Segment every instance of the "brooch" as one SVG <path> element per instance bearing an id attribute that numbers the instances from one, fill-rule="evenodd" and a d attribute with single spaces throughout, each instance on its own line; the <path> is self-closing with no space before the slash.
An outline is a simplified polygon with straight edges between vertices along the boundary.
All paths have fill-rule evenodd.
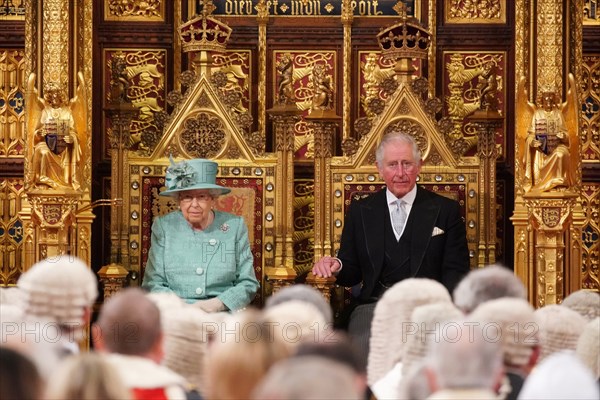
<path id="1" fill-rule="evenodd" d="M 220 227 L 220 230 L 224 232 L 227 232 L 229 229 L 229 225 L 227 223 L 223 223 Z"/>

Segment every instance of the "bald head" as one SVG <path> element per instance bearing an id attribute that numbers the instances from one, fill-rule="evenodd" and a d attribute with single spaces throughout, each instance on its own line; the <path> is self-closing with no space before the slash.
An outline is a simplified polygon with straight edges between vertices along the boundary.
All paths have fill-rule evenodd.
<path id="1" fill-rule="evenodd" d="M 151 352 L 162 337 L 159 309 L 145 294 L 142 290 L 135 288 L 128 288 L 121 291 L 106 301 L 99 315 L 98 320 L 95 325 L 94 340 L 98 346 L 109 352 L 130 355 L 144 356 Z"/>

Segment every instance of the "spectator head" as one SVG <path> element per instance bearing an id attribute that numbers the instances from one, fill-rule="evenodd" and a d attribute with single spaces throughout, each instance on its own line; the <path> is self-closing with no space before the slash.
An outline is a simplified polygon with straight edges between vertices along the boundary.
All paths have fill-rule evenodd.
<path id="1" fill-rule="evenodd" d="M 473 322 L 478 322 L 496 332 L 500 338 L 503 352 L 504 366 L 512 368 L 517 368 L 527 375 L 539 358 L 540 342 L 538 335 L 538 330 L 533 307 L 524 299 L 506 297 L 485 302 L 478 306 L 468 319 Z"/>
<path id="2" fill-rule="evenodd" d="M 6 347 L 0 346 L 0 398 L 5 399 L 41 399 L 43 394 L 43 382 L 33 362 L 25 355 L 15 350 Z"/>
<path id="3" fill-rule="evenodd" d="M 126 400 L 131 398 L 131 393 L 124 385 L 120 377 L 109 365 L 102 354 L 96 353 L 83 353 L 66 359 L 52 375 L 46 388 L 45 398 L 53 400 L 73 399 L 92 400 L 96 399 L 117 400 Z"/>
<path id="4" fill-rule="evenodd" d="M 187 305 L 181 298 L 174 293 L 170 292 L 150 292 L 145 295 L 160 309 L 161 315 L 165 315 L 170 312 L 176 309 L 184 307 Z"/>
<path id="5" fill-rule="evenodd" d="M 18 307 L 22 307 L 22 292 L 16 285 L 11 287 L 0 287 L 0 305 L 14 305 Z"/>
<path id="6" fill-rule="evenodd" d="M 273 326 L 263 319 L 260 312 L 252 309 L 241 312 L 233 314 L 222 323 L 223 330 L 215 334 L 208 349 L 205 367 L 205 387 L 206 397 L 210 399 L 239 398 L 249 398 L 252 391 L 275 363 L 289 356 L 289 349 L 283 342 L 274 338 Z"/>
<path id="7" fill-rule="evenodd" d="M 540 330 L 540 336 L 542 345 L 541 360 L 556 352 L 563 350 L 575 350 L 580 335 L 584 329 L 587 321 L 580 314 L 566 307 L 558 305 L 547 305 L 535 311 L 535 317 Z"/>
<path id="8" fill-rule="evenodd" d="M 305 301 L 295 300 L 285 301 L 264 310 L 264 318 L 272 327 L 276 340 L 282 341 L 288 348 L 291 353 L 295 352 L 296 347 L 304 341 L 319 341 L 331 327 L 325 320 L 322 314 L 317 307 L 312 304 Z"/>
<path id="9" fill-rule="evenodd" d="M 595 378 L 600 380 L 600 317 L 588 322 L 579 338 L 576 349 L 576 354 L 580 359 L 590 370 Z"/>
<path id="10" fill-rule="evenodd" d="M 500 265 L 491 265 L 483 268 L 471 270 L 458 284 L 453 293 L 454 304 L 466 314 L 470 313 L 479 305 L 484 302 L 495 299 L 505 297 L 511 297 L 525 299 L 527 295 L 526 289 L 521 281 L 516 277 L 512 271 Z"/>
<path id="11" fill-rule="evenodd" d="M 194 306 L 187 306 L 183 307 L 177 307 L 167 312 L 162 313 L 161 318 L 163 322 L 164 340 L 164 354 L 163 365 L 187 379 L 200 393 L 204 392 L 204 372 L 205 358 L 208 346 L 208 337 L 210 332 L 215 331 L 219 328 L 219 324 L 213 319 L 213 315 L 209 314 Z"/>
<path id="12" fill-rule="evenodd" d="M 423 360 L 421 362 L 413 366 L 409 371 L 407 375 L 403 375 L 402 381 L 400 383 L 398 389 L 398 395 L 394 397 L 401 399 L 422 400 L 427 399 L 432 393 L 432 388 L 429 381 L 427 371 L 427 365 Z"/>
<path id="13" fill-rule="evenodd" d="M 43 260 L 37 263 L 20 276 L 18 283 L 21 292 L 22 304 L 26 316 L 57 323 L 63 329 L 72 332 L 77 340 L 81 340 L 90 318 L 92 305 L 97 296 L 97 280 L 94 274 L 82 260 L 70 255 L 63 255 Z"/>
<path id="14" fill-rule="evenodd" d="M 411 369 L 421 364 L 426 359 L 429 347 L 437 337 L 432 333 L 441 330 L 441 325 L 447 321 L 452 321 L 462 318 L 462 313 L 451 302 L 441 302 L 439 303 L 427 304 L 415 308 L 411 316 L 410 321 L 402 332 L 402 340 L 406 342 L 402 349 L 402 376 L 408 375 Z"/>
<path id="15" fill-rule="evenodd" d="M 589 290 L 582 290 L 584 289 L 573 292 L 563 300 L 562 305 L 569 308 L 583 316 L 586 320 L 590 321 L 600 316 L 600 294 Z"/>
<path id="16" fill-rule="evenodd" d="M 304 357 L 295 357 L 282 361 L 274 366 L 254 391 L 251 398 L 263 400 L 330 399 L 361 399 L 363 394 L 360 388 L 356 387 L 355 375 L 351 368 L 323 357 L 306 356 Z"/>
<path id="17" fill-rule="evenodd" d="M 451 298 L 446 288 L 440 283 L 434 280 L 422 278 L 409 278 L 395 284 L 385 292 L 375 307 L 371 328 L 370 347 L 367 366 L 368 381 L 371 386 L 392 369 L 397 362 L 401 360 L 404 343 L 399 337 L 410 320 L 413 311 L 417 306 L 441 302 L 451 303 Z"/>
<path id="18" fill-rule="evenodd" d="M 448 333 L 440 332 L 441 341 L 433 344 L 429 352 L 429 363 L 433 384 L 433 392 L 445 389 L 481 389 L 495 391 L 499 386 L 503 376 L 502 357 L 501 345 L 498 341 L 489 340 L 479 326 L 468 325 L 461 320 L 456 326 L 460 326 L 458 340 L 446 338 Z"/>
<path id="19" fill-rule="evenodd" d="M 149 358 L 157 362 L 162 361 L 162 332 L 159 309 L 145 294 L 140 288 L 126 288 L 117 293 L 106 301 L 93 328 L 93 339 L 97 349 L 101 351 L 126 355 L 131 355 Z"/>
<path id="20" fill-rule="evenodd" d="M 268 308 L 287 301 L 293 300 L 304 301 L 313 305 L 320 311 L 327 324 L 328 323 L 332 323 L 333 319 L 331 306 L 319 291 L 311 286 L 303 284 L 297 284 L 282 288 L 267 299 L 265 307 Z"/>
<path id="21" fill-rule="evenodd" d="M 598 384 L 590 372 L 574 354 L 570 352 L 559 352 L 551 355 L 540 363 L 525 381 L 518 398 L 530 400 L 563 399 L 596 399 L 600 398 L 600 392 L 598 388 Z"/>
<path id="22" fill-rule="evenodd" d="M 351 342 L 350 338 L 343 331 L 335 331 L 318 341 L 305 341 L 299 344 L 294 355 L 296 357 L 314 356 L 321 357 L 331 360 L 350 367 L 356 376 L 357 386 L 363 391 L 367 390 L 366 371 L 366 366 L 364 361 L 360 356 Z"/>

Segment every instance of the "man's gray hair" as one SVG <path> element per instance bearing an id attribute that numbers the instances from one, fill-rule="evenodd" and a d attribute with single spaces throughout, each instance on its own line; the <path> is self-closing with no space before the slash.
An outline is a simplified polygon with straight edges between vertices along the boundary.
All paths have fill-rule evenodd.
<path id="1" fill-rule="evenodd" d="M 455 325 L 464 328 L 459 330 L 460 335 L 457 340 L 451 340 L 444 335 L 444 330 L 439 334 L 440 341 L 432 346 L 430 350 L 430 365 L 435 375 L 440 390 L 445 389 L 492 389 L 497 382 L 502 372 L 502 352 L 500 342 L 487 339 L 484 331 L 479 326 L 465 323 L 465 321 L 457 321 Z"/>
<path id="2" fill-rule="evenodd" d="M 313 287 L 305 284 L 297 284 L 289 286 L 283 288 L 271 296 L 267 298 L 265 308 L 270 308 L 281 303 L 293 300 L 303 301 L 314 305 L 323 315 L 327 323 L 333 323 L 333 314 L 332 309 L 329 303 L 319 291 Z"/>
<path id="3" fill-rule="evenodd" d="M 389 144 L 393 142 L 401 142 L 406 143 L 412 146 L 413 150 L 413 157 L 416 162 L 420 162 L 422 157 L 421 152 L 418 145 L 414 139 L 410 134 L 402 132 L 390 132 L 384 135 L 376 150 L 376 161 L 378 166 L 380 167 L 383 160 L 383 155 L 385 147 Z"/>
<path id="4" fill-rule="evenodd" d="M 525 299 L 527 295 L 526 289 L 521 281 L 516 277 L 512 271 L 498 264 L 494 264 L 483 268 L 470 271 L 461 281 L 454 290 L 453 295 L 455 305 L 465 313 L 470 313 L 482 303 L 491 300 L 504 297 L 511 297 Z"/>

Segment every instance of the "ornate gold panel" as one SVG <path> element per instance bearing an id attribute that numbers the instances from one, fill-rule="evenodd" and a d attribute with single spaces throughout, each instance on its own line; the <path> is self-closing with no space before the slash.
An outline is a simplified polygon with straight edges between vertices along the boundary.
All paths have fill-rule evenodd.
<path id="1" fill-rule="evenodd" d="M 160 139 L 164 122 L 161 118 L 167 103 L 165 84 L 165 77 L 167 73 L 166 58 L 166 50 L 146 49 L 126 49 L 106 48 L 104 52 L 104 84 L 105 102 L 109 101 L 112 62 L 114 57 L 120 57 L 125 61 L 128 85 L 127 94 L 133 105 L 139 109 L 138 117 L 133 120 L 130 127 L 131 141 L 128 146 L 133 152 L 141 154 L 149 154 Z M 110 155 L 110 144 L 105 139 L 111 135 L 111 128 L 106 129 L 108 134 L 102 137 L 104 141 L 105 157 Z M 105 127 L 110 127 L 107 114 L 104 118 Z"/>
<path id="2" fill-rule="evenodd" d="M 584 102 L 582 108 L 580 122 L 581 122 L 580 131 L 582 147 L 582 157 L 583 163 L 596 163 L 600 161 L 600 54 L 591 54 L 583 57 L 582 67 L 582 75 L 579 87 L 580 92 L 580 97 Z"/>
<path id="3" fill-rule="evenodd" d="M 583 0 L 583 25 L 600 25 L 600 0 Z"/>
<path id="4" fill-rule="evenodd" d="M 310 52 L 293 50 L 277 50 L 273 52 L 274 68 L 272 73 L 274 92 L 272 98 L 277 99 L 279 94 L 278 85 L 282 86 L 281 81 L 277 82 L 278 74 L 277 70 L 278 66 L 283 66 L 287 57 L 291 60 L 292 66 L 290 78 L 296 107 L 303 112 L 302 117 L 309 115 L 315 92 L 313 68 L 323 66 L 325 76 L 330 80 L 328 85 L 333 91 L 329 96 L 335 98 L 334 88 L 338 86 L 337 60 L 335 51 Z M 314 131 L 303 117 L 295 126 L 295 160 L 310 159 L 314 157 Z M 334 99 L 333 109 L 336 110 L 337 106 Z"/>
<path id="5" fill-rule="evenodd" d="M 24 155 L 24 120 L 25 116 L 24 111 L 25 83 L 25 62 L 23 49 L 0 49 L 0 124 L 3 128 L 0 138 L 0 158 L 11 157 L 20 157 Z"/>
<path id="6" fill-rule="evenodd" d="M 165 4 L 166 0 L 104 0 L 104 19 L 108 21 L 136 21 L 140 22 L 163 21 L 165 20 Z"/>
<path id="7" fill-rule="evenodd" d="M 506 23 L 506 0 L 475 0 L 471 1 L 455 0 L 444 0 L 444 6 L 445 12 L 444 19 L 446 23 L 475 24 L 502 24 Z"/>
<path id="8" fill-rule="evenodd" d="M 294 215 L 293 219 L 294 231 L 293 235 L 294 247 L 294 267 L 299 276 L 312 268 L 314 261 L 314 232 L 315 216 L 314 203 L 315 199 L 314 190 L 314 180 L 310 179 L 296 179 L 294 182 Z"/>
<path id="9" fill-rule="evenodd" d="M 25 13 L 26 9 L 24 0 L 0 0 L 0 20 L 25 20 Z"/>
<path id="10" fill-rule="evenodd" d="M 23 222 L 18 214 L 21 210 L 21 205 L 24 186 L 24 182 L 22 178 L 6 178 L 0 181 L 0 212 L 2 216 L 0 223 L 0 286 L 9 285 L 14 285 L 20 276 L 22 264 L 23 226 Z"/>
<path id="11" fill-rule="evenodd" d="M 357 75 L 359 78 L 359 85 L 356 86 L 355 95 L 360 101 L 360 107 L 357 114 L 360 117 L 374 117 L 378 114 L 377 110 L 381 108 L 397 86 L 394 79 L 394 61 L 383 57 L 378 49 L 371 51 L 359 51 L 358 54 L 360 67 Z M 416 69 L 415 76 L 421 76 L 422 71 L 421 60 L 416 58 L 412 60 L 412 67 Z"/>
<path id="12" fill-rule="evenodd" d="M 582 186 L 582 204 L 585 220 L 582 231 L 583 236 L 582 257 L 582 288 L 600 291 L 600 183 L 584 183 Z"/>
<path id="13" fill-rule="evenodd" d="M 443 78 L 443 93 L 445 110 L 452 124 L 452 132 L 449 136 L 454 140 L 451 144 L 456 152 L 463 156 L 471 156 L 475 154 L 477 143 L 477 126 L 466 117 L 480 107 L 481 89 L 487 66 L 493 66 L 497 69 L 498 97 L 498 110 L 501 115 L 506 115 L 506 52 L 443 52 L 444 67 Z M 506 146 L 505 129 L 504 122 L 498 126 L 496 133 L 496 142 L 500 160 L 504 159 Z"/>

